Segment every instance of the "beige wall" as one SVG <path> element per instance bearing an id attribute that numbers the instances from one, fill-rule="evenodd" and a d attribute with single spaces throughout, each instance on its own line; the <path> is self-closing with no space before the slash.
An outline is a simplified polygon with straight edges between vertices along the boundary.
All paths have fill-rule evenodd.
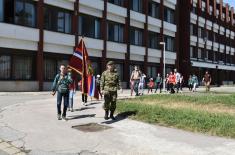
<path id="1" fill-rule="evenodd" d="M 26 91 L 38 91 L 38 82 L 36 81 L 0 81 L 0 92 L 5 92 L 3 91 L 10 92 Z"/>

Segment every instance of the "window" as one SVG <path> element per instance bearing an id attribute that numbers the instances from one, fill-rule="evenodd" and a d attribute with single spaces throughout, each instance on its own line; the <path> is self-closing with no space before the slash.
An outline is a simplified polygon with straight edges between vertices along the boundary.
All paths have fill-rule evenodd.
<path id="1" fill-rule="evenodd" d="M 168 36 L 164 36 L 164 40 L 166 44 L 166 50 L 168 51 L 175 52 L 175 38 Z"/>
<path id="2" fill-rule="evenodd" d="M 147 72 L 148 72 L 147 76 L 150 78 L 155 78 L 157 75 L 157 68 L 152 66 L 148 66 L 150 67 L 147 67 Z"/>
<path id="3" fill-rule="evenodd" d="M 109 21 L 107 24 L 107 35 L 108 35 L 107 37 L 109 41 L 122 42 L 123 42 L 124 34 L 124 28 L 123 24 L 120 24 L 112 22 Z"/>
<path id="4" fill-rule="evenodd" d="M 101 32 L 100 19 L 92 16 L 84 15 L 83 14 L 79 16 L 79 35 L 83 35 L 87 37 L 95 38 L 99 38 L 101 37 L 100 30 Z"/>
<path id="5" fill-rule="evenodd" d="M 159 34 L 153 32 L 149 32 L 149 43 L 148 41 L 149 45 L 148 47 L 151 48 L 156 49 L 160 49 L 160 44 L 159 46 L 160 41 L 159 38 Z"/>
<path id="6" fill-rule="evenodd" d="M 12 74 L 12 78 L 16 80 L 29 80 L 33 78 L 32 69 L 33 61 L 32 57 L 28 56 L 22 56 L 14 55 L 13 58 Z"/>
<path id="7" fill-rule="evenodd" d="M 45 6 L 44 11 L 44 25 L 45 29 L 60 32 L 67 33 L 71 33 L 71 30 L 72 16 L 70 12 L 66 10 L 50 6 Z"/>
<path id="8" fill-rule="evenodd" d="M 202 32 L 202 28 L 200 27 L 198 27 L 198 37 L 203 38 L 203 37 L 202 34 L 203 36 Z"/>
<path id="9" fill-rule="evenodd" d="M 192 13 L 197 14 L 197 10 L 196 7 L 192 7 Z"/>
<path id="10" fill-rule="evenodd" d="M 214 52 L 212 51 L 208 51 L 208 60 L 214 61 Z"/>
<path id="11" fill-rule="evenodd" d="M 174 24 L 175 22 L 175 14 L 174 10 L 173 10 L 169 8 L 165 7 L 164 10 L 164 21 Z"/>
<path id="12" fill-rule="evenodd" d="M 6 55 L 0 55 L 0 74 L 1 72 L 0 77 L 0 79 L 10 79 L 11 73 L 11 57 Z"/>
<path id="13" fill-rule="evenodd" d="M 60 67 L 62 64 L 66 66 L 68 65 L 68 60 L 59 59 L 47 58 L 47 56 L 44 60 L 44 79 L 47 80 L 54 80 L 56 73 L 57 75 L 60 71 Z"/>
<path id="14" fill-rule="evenodd" d="M 115 5 L 124 6 L 124 0 L 108 0 L 108 2 L 115 4 Z"/>
<path id="15" fill-rule="evenodd" d="M 191 46 L 190 49 L 190 58 L 197 58 L 197 54 L 196 47 Z"/>
<path id="16" fill-rule="evenodd" d="M 15 19 L 14 17 L 15 24 L 23 25 L 25 26 L 36 27 L 36 10 L 35 3 L 33 1 L 21 0 L 15 0 Z"/>
<path id="17" fill-rule="evenodd" d="M 193 58 L 193 51 L 194 49 L 191 45 L 190 50 L 190 58 Z"/>
<path id="18" fill-rule="evenodd" d="M 155 2 L 149 2 L 149 16 L 151 16 L 155 18 L 159 18 L 160 16 L 159 10 L 160 10 L 159 4 Z"/>
<path id="19" fill-rule="evenodd" d="M 56 60 L 47 58 L 45 58 L 44 61 L 44 79 L 47 80 L 52 80 L 54 79 L 56 74 L 57 74 L 57 64 Z"/>
<path id="20" fill-rule="evenodd" d="M 131 27 L 130 33 L 131 31 L 130 35 L 132 36 L 130 36 L 131 40 L 131 44 L 141 46 L 143 45 L 143 30 L 136 28 Z"/>
<path id="21" fill-rule="evenodd" d="M 142 12 L 143 10 L 142 6 L 143 8 L 142 0 L 131 0 L 131 9 L 138 12 Z"/>
<path id="22" fill-rule="evenodd" d="M 4 17 L 4 9 L 3 4 L 4 6 L 4 1 L 2 0 L 0 0 L 0 22 L 3 21 Z"/>
<path id="23" fill-rule="evenodd" d="M 123 76 L 124 78 L 123 74 L 124 76 L 123 72 L 124 68 L 123 69 L 123 64 L 116 64 L 116 66 L 117 72 L 119 76 L 119 80 L 122 81 L 123 81 Z"/>
<path id="24" fill-rule="evenodd" d="M 198 48 L 198 59 L 202 59 L 202 52 L 201 48 Z"/>
<path id="25" fill-rule="evenodd" d="M 231 63 L 231 56 L 228 54 L 226 54 L 226 63 L 229 64 Z"/>

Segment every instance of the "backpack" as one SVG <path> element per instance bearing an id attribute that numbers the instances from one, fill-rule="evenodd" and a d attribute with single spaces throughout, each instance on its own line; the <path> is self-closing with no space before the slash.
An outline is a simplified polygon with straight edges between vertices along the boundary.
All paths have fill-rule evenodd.
<path id="1" fill-rule="evenodd" d="M 57 83 L 57 89 L 59 93 L 64 94 L 68 93 L 69 91 L 68 85 L 64 83 L 61 83 L 61 81 L 65 78 L 61 78 L 61 76 L 59 76 L 59 79 Z"/>

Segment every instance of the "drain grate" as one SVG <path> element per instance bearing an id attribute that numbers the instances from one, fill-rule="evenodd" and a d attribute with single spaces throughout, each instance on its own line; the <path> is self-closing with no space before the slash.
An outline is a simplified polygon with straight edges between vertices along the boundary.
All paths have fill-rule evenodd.
<path id="1" fill-rule="evenodd" d="M 108 126 L 98 124 L 96 123 L 89 123 L 87 124 L 72 126 L 72 128 L 85 132 L 97 132 L 102 131 L 113 128 Z"/>

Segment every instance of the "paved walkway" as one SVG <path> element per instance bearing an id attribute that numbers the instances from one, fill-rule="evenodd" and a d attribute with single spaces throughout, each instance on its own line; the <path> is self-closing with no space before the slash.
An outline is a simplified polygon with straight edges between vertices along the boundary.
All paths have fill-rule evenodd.
<path id="1" fill-rule="evenodd" d="M 81 99 L 78 93 L 75 99 L 75 112 L 68 112 L 69 121 L 58 121 L 56 117 L 56 112 L 55 97 L 48 96 L 48 92 L 44 92 L 42 93 L 25 93 L 23 94 L 34 95 L 41 94 L 41 98 L 34 97 L 37 99 L 24 102 L 16 102 L 15 104 L 2 108 L 0 115 L 0 148 L 9 154 L 25 154 L 28 152 L 29 155 L 73 155 L 77 154 L 86 155 L 156 155 L 180 155 L 184 154 L 189 155 L 234 155 L 235 149 L 235 140 L 210 136 L 169 128 L 144 123 L 127 119 L 119 115 L 120 116 L 116 122 L 110 121 L 104 121 L 103 116 L 102 101 L 97 101 L 89 102 L 88 106 L 79 105 Z M 94 132 L 87 132 L 94 128 L 87 128 L 83 131 L 72 128 L 74 126 L 87 124 L 89 123 L 96 123 L 99 125 L 104 125 L 105 130 Z M 6 95 L 13 98 L 23 93 L 0 93 L 0 103 L 1 101 L 1 97 Z M 129 91 L 125 91 L 119 96 L 123 98 L 129 97 Z M 42 94 L 46 96 L 44 98 Z"/>

